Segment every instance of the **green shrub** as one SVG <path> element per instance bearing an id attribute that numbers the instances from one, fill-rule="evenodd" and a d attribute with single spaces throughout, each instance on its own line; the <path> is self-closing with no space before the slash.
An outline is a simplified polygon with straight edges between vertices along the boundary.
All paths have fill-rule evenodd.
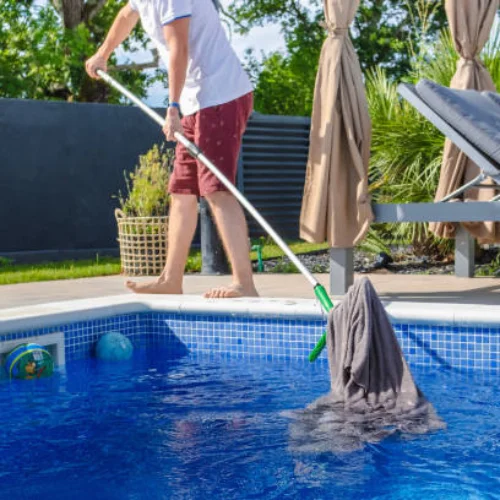
<path id="1" fill-rule="evenodd" d="M 500 254 L 499 252 L 494 260 L 488 264 L 479 267 L 475 272 L 475 276 L 488 277 L 500 277 Z"/>
<path id="2" fill-rule="evenodd" d="M 139 164 L 132 173 L 125 173 L 125 177 L 127 192 L 125 196 L 120 192 L 117 197 L 119 201 L 121 209 L 126 216 L 137 217 L 164 216 L 168 214 L 169 196 L 167 192 L 168 181 L 173 162 L 174 155 L 174 151 L 167 149 L 163 146 L 154 145 L 147 153 L 139 157 Z"/>
<path id="3" fill-rule="evenodd" d="M 0 267 L 7 267 L 12 265 L 13 264 L 13 260 L 5 257 L 0 256 Z"/>

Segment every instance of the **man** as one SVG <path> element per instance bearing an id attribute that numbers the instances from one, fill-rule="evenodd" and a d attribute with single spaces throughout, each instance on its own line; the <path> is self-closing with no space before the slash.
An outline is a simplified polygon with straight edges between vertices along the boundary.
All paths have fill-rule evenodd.
<path id="1" fill-rule="evenodd" d="M 86 63 L 86 70 L 91 77 L 98 78 L 96 70 L 107 70 L 106 63 L 113 51 L 127 38 L 139 19 L 168 67 L 169 87 L 169 104 L 164 132 L 168 141 L 173 141 L 175 132 L 182 133 L 201 148 L 229 180 L 235 183 L 238 158 L 242 137 L 253 106 L 252 85 L 229 43 L 212 0 L 130 0 L 129 4 L 119 12 L 102 46 Z M 135 293 L 182 294 L 182 282 L 186 262 L 196 227 L 198 197 L 205 197 L 211 208 L 232 268 L 233 280 L 228 286 L 209 290 L 204 296 L 216 298 L 248 296 L 256 296 L 249 253 L 248 230 L 243 211 L 237 200 L 206 167 L 192 158 L 181 144 L 177 144 L 174 170 L 169 183 L 171 198 L 168 235 L 169 249 L 165 269 L 157 280 L 143 284 L 127 281 L 127 287 Z"/>

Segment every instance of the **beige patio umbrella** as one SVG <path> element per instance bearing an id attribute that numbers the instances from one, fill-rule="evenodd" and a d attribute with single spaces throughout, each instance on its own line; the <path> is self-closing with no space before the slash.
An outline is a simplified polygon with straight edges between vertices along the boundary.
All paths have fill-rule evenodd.
<path id="1" fill-rule="evenodd" d="M 351 248 L 364 237 L 373 218 L 368 192 L 368 181 L 367 177 L 370 151 L 371 127 L 360 65 L 349 35 L 349 27 L 359 6 L 360 0 L 323 0 L 328 36 L 322 48 L 316 81 L 311 125 L 309 154 L 300 221 L 300 237 L 309 242 L 328 242 L 332 248 Z"/>
<path id="2" fill-rule="evenodd" d="M 498 0 L 446 0 L 445 6 L 451 33 L 455 47 L 460 56 L 457 66 L 457 70 L 450 84 L 451 88 L 495 91 L 495 86 L 489 73 L 478 57 L 488 40 L 499 4 Z M 446 139 L 438 188 L 434 200 L 438 201 L 478 175 L 480 171 L 476 164 L 471 161 L 454 145 Z M 462 224 L 470 233 L 482 243 L 500 242 L 500 224 L 492 222 L 470 222 Z M 430 223 L 430 230 L 439 237 L 454 238 L 458 226 L 453 223 Z M 464 196 L 464 201 L 487 201 L 495 195 L 495 191 L 488 189 L 470 189 Z"/>

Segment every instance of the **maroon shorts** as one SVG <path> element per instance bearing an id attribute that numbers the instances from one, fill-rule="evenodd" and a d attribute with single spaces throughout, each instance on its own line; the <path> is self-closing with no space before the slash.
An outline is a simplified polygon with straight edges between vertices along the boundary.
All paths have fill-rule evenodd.
<path id="1" fill-rule="evenodd" d="M 203 109 L 192 115 L 183 117 L 182 121 L 185 137 L 196 144 L 203 152 L 230 181 L 235 184 L 238 162 L 243 134 L 253 108 L 253 94 L 249 93 L 227 103 Z M 207 167 L 192 157 L 182 145 L 178 142 L 176 149 L 174 169 L 169 182 L 169 192 L 175 194 L 191 194 L 203 197 L 217 191 L 227 191 L 227 189 Z"/>

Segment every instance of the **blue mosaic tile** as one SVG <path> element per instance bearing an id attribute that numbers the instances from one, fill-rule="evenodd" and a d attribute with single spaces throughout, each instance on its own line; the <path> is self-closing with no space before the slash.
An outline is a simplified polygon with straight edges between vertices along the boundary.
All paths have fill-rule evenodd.
<path id="1" fill-rule="evenodd" d="M 237 317 L 230 315 L 200 315 L 151 312 L 153 313 L 130 314 L 74 323 L 51 328 L 42 328 L 0 336 L 0 342 L 15 340 L 57 332 L 64 332 L 66 347 L 67 360 L 90 356 L 99 337 L 108 331 L 119 331 L 130 338 L 134 345 L 140 346 L 160 344 L 176 352 L 190 350 L 240 356 L 258 356 L 271 359 L 276 358 L 306 359 L 326 328 L 326 319 L 295 319 L 264 317 Z M 394 323 L 394 330 L 406 358 L 410 364 L 426 366 L 446 366 L 461 369 L 500 370 L 500 327 L 483 326 L 406 323 Z M 324 351 L 320 358 L 327 358 Z"/>
<path id="2" fill-rule="evenodd" d="M 128 337 L 137 346 L 144 344 L 144 339 L 138 326 L 140 321 L 138 314 L 129 314 L 94 320 L 56 326 L 49 328 L 41 328 L 2 336 L 1 341 L 21 340 L 29 337 L 46 335 L 50 333 L 61 332 L 64 334 L 65 342 L 65 351 L 66 359 L 69 360 L 90 356 L 99 337 L 107 332 L 114 331 L 119 331 Z"/>

